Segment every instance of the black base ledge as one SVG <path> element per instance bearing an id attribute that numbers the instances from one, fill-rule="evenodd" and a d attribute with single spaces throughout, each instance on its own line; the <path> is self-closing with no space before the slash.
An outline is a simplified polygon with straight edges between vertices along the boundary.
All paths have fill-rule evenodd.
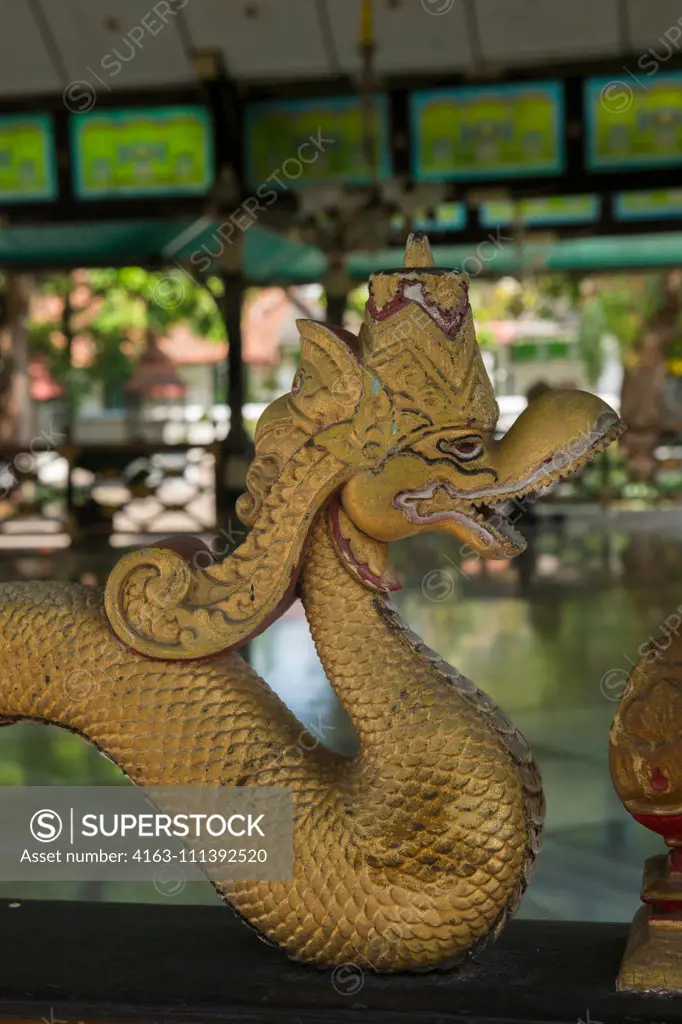
<path id="1" fill-rule="evenodd" d="M 616 993 L 614 983 L 629 928 L 624 924 L 585 924 L 569 922 L 515 921 L 500 940 L 458 971 L 415 975 L 379 975 L 357 964 L 333 972 L 292 964 L 280 951 L 265 944 L 226 908 L 218 906 L 140 905 L 23 901 L 19 906 L 0 900 L 0 1018 L 56 1024 L 60 1022 L 148 1022 L 188 1024 L 218 1021 L 290 1024 L 327 1024 L 351 1022 L 386 1024 L 473 1024 L 477 1022 L 620 1024 L 682 1022 L 682 998 L 643 997 Z"/>

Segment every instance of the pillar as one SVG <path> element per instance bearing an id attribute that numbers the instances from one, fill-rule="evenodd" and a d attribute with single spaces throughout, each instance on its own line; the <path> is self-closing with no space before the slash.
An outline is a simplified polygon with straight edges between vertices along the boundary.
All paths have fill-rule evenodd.
<path id="1" fill-rule="evenodd" d="M 345 313 L 347 302 L 347 292 L 340 294 L 333 294 L 327 293 L 327 322 L 333 325 L 339 326 L 343 326 Z"/>
<path id="2" fill-rule="evenodd" d="M 241 328 L 244 282 L 240 270 L 221 272 L 224 294 L 220 303 L 229 345 L 227 361 L 227 394 L 230 422 L 227 436 L 221 444 L 217 467 L 216 498 L 218 521 L 221 526 L 234 526 L 236 522 L 234 507 L 236 500 L 245 489 L 248 466 L 253 456 L 253 444 L 244 426 L 243 407 L 246 393 Z"/>
<path id="3" fill-rule="evenodd" d="M 336 253 L 330 260 L 330 266 L 322 282 L 326 292 L 327 302 L 327 322 L 332 325 L 343 327 L 348 295 L 352 283 L 345 269 L 344 260 Z"/>

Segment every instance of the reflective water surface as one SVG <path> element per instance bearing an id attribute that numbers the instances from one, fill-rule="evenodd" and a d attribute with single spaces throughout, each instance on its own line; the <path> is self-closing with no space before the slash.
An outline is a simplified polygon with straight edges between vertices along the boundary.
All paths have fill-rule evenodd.
<path id="1" fill-rule="evenodd" d="M 404 589 L 394 596 L 402 615 L 427 643 L 497 700 L 531 742 L 544 778 L 548 810 L 545 840 L 533 881 L 521 909 L 522 916 L 609 921 L 630 919 L 637 908 L 643 858 L 664 848 L 661 841 L 630 820 L 612 789 L 608 772 L 608 729 L 626 678 L 643 640 L 661 635 L 661 625 L 682 603 L 682 508 L 664 511 L 609 514 L 596 509 L 557 513 L 523 530 L 531 539 L 528 553 L 513 562 L 486 563 L 461 557 L 457 543 L 434 533 L 394 546 L 394 561 Z M 354 733 L 319 664 L 301 606 L 297 604 L 250 647 L 249 658 L 316 739 L 342 752 L 353 752 Z M 0 783 L 105 782 L 117 776 L 114 767 L 74 737 L 34 725 L 0 730 Z M 158 899 L 150 886 L 100 885 L 83 891 L 65 886 L 4 886 L 1 894 L 116 899 Z M 180 898 L 201 901 L 215 898 L 209 886 L 190 886 Z M 59 566 L 52 565 L 52 576 L 74 576 L 67 552 Z M 47 568 L 36 555 L 32 569 L 39 577 Z M 8 578 L 8 564 L 0 562 L 1 577 Z"/>

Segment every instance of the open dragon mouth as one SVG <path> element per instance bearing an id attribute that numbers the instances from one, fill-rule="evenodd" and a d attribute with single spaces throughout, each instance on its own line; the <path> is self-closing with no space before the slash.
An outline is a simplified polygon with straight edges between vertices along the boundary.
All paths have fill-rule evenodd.
<path id="1" fill-rule="evenodd" d="M 472 533 L 493 554 L 502 554 L 510 557 L 521 552 L 525 546 L 524 538 L 514 525 L 513 520 L 518 518 L 525 505 L 510 499 L 495 503 L 474 503 L 463 499 L 463 495 L 444 482 L 432 481 L 419 491 L 400 492 L 394 499 L 395 506 L 406 512 L 410 521 L 418 525 L 427 526 L 448 522 L 461 527 L 464 531 Z M 538 491 L 527 491 L 524 496 L 529 501 L 538 496 Z"/>
<path id="2" fill-rule="evenodd" d="M 623 425 L 613 414 L 606 422 L 599 423 L 586 439 L 582 439 L 545 458 L 535 470 L 519 480 L 507 482 L 476 492 L 459 491 L 443 480 L 434 479 L 418 490 L 399 492 L 394 499 L 395 507 L 404 511 L 412 523 L 430 527 L 439 522 L 450 522 L 456 532 L 468 533 L 484 547 L 490 555 L 514 556 L 524 550 L 527 542 L 513 524 L 533 502 L 550 491 L 557 482 L 573 474 L 596 454 L 609 446 L 622 433 Z"/>
<path id="3" fill-rule="evenodd" d="M 474 505 L 468 516 L 478 524 L 479 532 L 485 532 L 504 547 L 513 548 L 515 553 L 523 550 L 526 543 L 522 535 L 513 524 L 513 519 L 518 518 L 524 507 L 519 505 L 512 500 L 506 500 L 499 504 L 490 505 L 486 504 Z M 532 492 L 527 495 L 528 500 L 535 500 L 536 493 Z"/>

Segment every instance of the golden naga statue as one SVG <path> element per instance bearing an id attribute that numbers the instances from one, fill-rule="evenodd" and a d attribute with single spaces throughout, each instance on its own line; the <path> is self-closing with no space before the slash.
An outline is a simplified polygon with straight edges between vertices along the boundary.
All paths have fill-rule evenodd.
<path id="1" fill-rule="evenodd" d="M 425 236 L 410 236 L 403 270 L 372 274 L 365 320 L 358 337 L 322 323 L 301 321 L 301 361 L 290 393 L 270 404 L 257 427 L 255 456 L 237 514 L 251 529 L 244 543 L 219 565 L 161 546 L 123 556 L 108 580 L 104 595 L 86 586 L 46 582 L 0 586 L 0 714 L 7 722 L 28 719 L 59 725 L 87 738 L 110 757 L 135 784 L 288 786 L 294 803 L 294 881 L 217 883 L 218 892 L 240 915 L 294 959 L 329 966 L 355 960 L 383 971 L 424 970 L 452 963 L 497 934 L 518 904 L 532 870 L 544 817 L 540 777 L 527 742 L 488 697 L 442 660 L 400 621 L 386 594 L 397 586 L 387 555 L 387 542 L 431 530 L 442 531 L 484 558 L 512 557 L 525 545 L 509 520 L 510 499 L 525 498 L 582 465 L 620 433 L 618 416 L 596 396 L 576 391 L 550 391 L 531 404 L 501 441 L 492 436 L 499 410 L 477 346 L 466 275 L 436 268 Z M 281 755 L 301 736 L 301 725 L 235 649 L 271 624 L 299 596 L 327 677 L 350 715 L 361 743 L 358 755 L 348 759 L 316 746 L 293 765 Z M 77 688 L 86 671 L 96 684 Z"/>
<path id="2" fill-rule="evenodd" d="M 666 639 L 659 642 L 651 639 L 639 647 L 640 660 L 629 679 L 616 713 L 610 734 L 610 767 L 614 786 L 625 807 L 636 821 L 663 837 L 670 850 L 668 854 L 650 857 L 645 864 L 641 897 L 643 905 L 635 917 L 618 978 L 618 988 L 626 991 L 682 994 L 682 772 L 680 754 L 680 733 L 682 729 L 682 642 L 680 638 L 681 619 L 679 607 L 660 627 Z"/>

